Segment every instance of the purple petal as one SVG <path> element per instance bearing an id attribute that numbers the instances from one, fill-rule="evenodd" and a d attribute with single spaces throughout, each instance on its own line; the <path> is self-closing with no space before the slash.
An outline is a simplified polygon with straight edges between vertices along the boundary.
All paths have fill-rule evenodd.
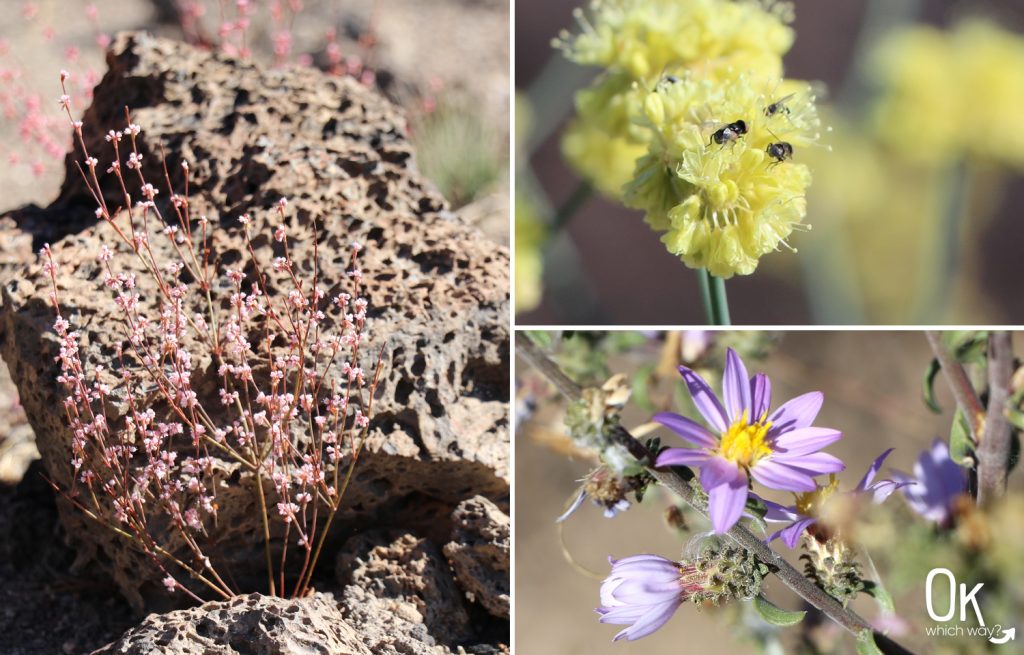
<path id="1" fill-rule="evenodd" d="M 819 452 L 802 455 L 791 456 L 789 453 L 776 455 L 772 460 L 789 467 L 795 468 L 813 475 L 817 475 L 829 473 L 836 473 L 845 470 L 846 466 L 840 459 L 827 453 Z"/>
<path id="2" fill-rule="evenodd" d="M 788 491 L 813 491 L 817 488 L 811 476 L 801 470 L 791 467 L 785 463 L 772 460 L 761 460 L 751 468 L 751 473 L 758 482 L 770 488 Z"/>
<path id="3" fill-rule="evenodd" d="M 744 477 L 716 487 L 709 491 L 709 513 L 713 529 L 716 534 L 723 534 L 736 524 L 743 512 L 748 495 L 747 481 Z"/>
<path id="4" fill-rule="evenodd" d="M 790 400 L 778 408 L 769 418 L 773 425 L 771 435 L 779 434 L 800 428 L 809 427 L 814 421 L 823 403 L 823 393 L 815 391 L 807 393 Z"/>
<path id="5" fill-rule="evenodd" d="M 804 427 L 785 432 L 776 438 L 773 443 L 773 449 L 784 453 L 787 457 L 806 454 L 818 451 L 843 437 L 842 433 L 834 429 L 819 427 Z"/>
<path id="6" fill-rule="evenodd" d="M 714 457 L 709 459 L 701 469 L 701 484 L 709 496 L 709 513 L 714 531 L 718 534 L 726 532 L 737 522 L 743 511 L 748 492 L 746 475 L 735 464 L 720 457 Z"/>
<path id="7" fill-rule="evenodd" d="M 695 406 L 710 426 L 722 434 L 728 429 L 728 418 L 722 405 L 705 380 L 695 372 L 681 365 L 679 370 L 687 386 Z"/>
<path id="8" fill-rule="evenodd" d="M 584 487 L 581 487 L 578 494 L 567 510 L 555 520 L 556 523 L 560 523 L 564 521 L 576 511 L 582 504 L 586 498 L 587 495 Z"/>
<path id="9" fill-rule="evenodd" d="M 730 347 L 727 351 L 726 364 L 723 376 L 723 386 L 725 405 L 731 423 L 737 421 L 745 411 L 752 415 L 751 396 L 751 386 L 746 368 L 740 356 Z M 750 420 L 754 421 L 758 417 L 750 416 Z"/>
<path id="10" fill-rule="evenodd" d="M 752 409 L 751 421 L 758 421 L 766 415 L 770 406 L 771 396 L 771 384 L 769 378 L 763 373 L 757 373 L 751 381 Z"/>
<path id="11" fill-rule="evenodd" d="M 712 456 L 704 450 L 685 448 L 669 448 L 658 455 L 655 467 L 676 466 L 701 466 Z"/>
<path id="12" fill-rule="evenodd" d="M 654 416 L 652 420 L 670 429 L 683 439 L 695 445 L 713 449 L 717 446 L 717 442 L 711 433 L 705 428 L 689 418 L 671 412 L 661 412 Z"/>
<path id="13" fill-rule="evenodd" d="M 873 480 L 882 466 L 886 458 L 893 452 L 894 448 L 890 448 L 885 451 L 877 458 L 873 462 L 857 486 L 854 491 L 857 492 L 866 490 Z"/>
<path id="14" fill-rule="evenodd" d="M 800 516 L 795 510 L 795 506 L 786 506 L 761 498 L 759 498 L 768 510 L 763 519 L 767 522 L 785 522 L 797 520 Z"/>
<path id="15" fill-rule="evenodd" d="M 791 549 L 796 548 L 799 539 L 802 533 L 812 524 L 816 523 L 816 519 L 810 518 L 806 518 L 797 521 L 780 531 L 777 535 L 781 537 L 784 543 Z"/>
<path id="16" fill-rule="evenodd" d="M 904 482 L 898 482 L 891 480 L 882 480 L 867 487 L 860 493 L 867 493 L 871 495 L 873 504 L 880 504 L 886 500 L 889 496 L 897 490 L 907 485 L 914 484 L 912 481 Z"/>
<path id="17" fill-rule="evenodd" d="M 715 456 L 708 459 L 702 467 L 700 481 L 703 488 L 709 491 L 713 488 L 721 485 L 730 483 L 738 479 L 746 481 L 746 477 L 736 464 L 719 456 Z"/>
<path id="18" fill-rule="evenodd" d="M 666 603 L 653 606 L 638 620 L 631 626 L 617 634 L 614 639 L 615 641 L 624 638 L 630 641 L 636 640 L 651 634 L 663 626 L 673 615 L 679 606 L 679 602 L 674 603 Z"/>

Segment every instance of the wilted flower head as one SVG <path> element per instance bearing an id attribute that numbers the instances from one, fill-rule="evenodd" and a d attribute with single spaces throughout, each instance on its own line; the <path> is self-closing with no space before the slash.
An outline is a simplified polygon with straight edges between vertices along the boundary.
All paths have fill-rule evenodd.
<path id="1" fill-rule="evenodd" d="M 780 247 L 806 215 L 805 192 L 812 179 L 808 167 L 797 161 L 803 149 L 816 144 L 820 136 L 820 123 L 815 106 L 815 95 L 808 84 L 742 75 L 720 82 L 687 74 L 662 80 L 644 97 L 641 123 L 653 133 L 646 154 L 637 161 L 632 181 L 624 188 L 625 205 L 645 211 L 645 220 L 656 230 L 663 232 L 662 242 L 690 268 L 707 268 L 713 275 L 724 278 L 753 273 L 761 256 Z M 743 129 L 721 132 L 739 122 Z"/>
<path id="2" fill-rule="evenodd" d="M 658 467 L 683 465 L 700 468 L 700 483 L 709 495 L 708 509 L 714 531 L 720 534 L 729 530 L 740 518 L 747 500 L 751 477 L 768 488 L 797 492 L 814 491 L 817 487 L 813 476 L 844 470 L 845 466 L 838 458 L 818 451 L 842 437 L 838 430 L 811 426 L 819 411 L 823 400 L 822 392 L 811 392 L 790 400 L 770 414 L 771 394 L 770 379 L 760 373 L 751 378 L 737 353 L 729 348 L 723 380 L 724 403 L 718 399 L 705 380 L 685 366 L 679 369 L 687 385 L 695 406 L 713 431 L 686 417 L 668 412 L 657 414 L 654 418 L 697 448 L 668 448 L 657 457 Z"/>
<path id="3" fill-rule="evenodd" d="M 897 471 L 893 471 L 895 479 L 906 485 L 901 491 L 911 509 L 926 519 L 947 527 L 950 523 L 953 515 L 954 501 L 968 490 L 964 470 L 950 458 L 948 446 L 943 440 L 936 438 L 931 447 L 920 454 L 914 466 L 914 478 Z"/>
<path id="4" fill-rule="evenodd" d="M 739 547 L 723 543 L 715 538 L 698 538 L 689 545 L 683 561 L 676 562 L 654 555 L 638 555 L 618 560 L 610 559 L 612 571 L 601 587 L 601 606 L 596 610 L 601 616 L 600 622 L 631 626 L 617 633 L 615 639 L 635 640 L 653 633 L 665 624 L 684 600 L 699 605 L 706 603 L 718 605 L 733 599 L 749 600 L 760 592 L 763 577 L 768 569 L 750 553 Z"/>
<path id="5" fill-rule="evenodd" d="M 595 610 L 601 615 L 600 622 L 630 626 L 617 634 L 614 639 L 636 640 L 654 632 L 664 625 L 687 597 L 701 589 L 700 583 L 692 579 L 697 573 L 695 569 L 684 569 L 679 563 L 654 555 L 645 554 L 628 557 L 619 560 L 609 559 L 613 570 L 602 584 L 600 593 L 602 606 Z"/>
<path id="6" fill-rule="evenodd" d="M 819 484 L 814 491 L 797 493 L 795 505 L 783 506 L 767 500 L 762 500 L 768 509 L 765 520 L 769 522 L 788 522 L 789 525 L 771 535 L 769 542 L 780 537 L 789 548 L 795 548 L 801 535 L 810 527 L 816 525 L 825 513 L 825 506 L 838 490 L 838 480 L 835 475 L 830 475 L 828 484 L 823 486 Z M 857 486 L 852 490 L 840 495 L 854 499 L 868 494 L 874 504 L 879 504 L 889 497 L 893 492 L 909 483 L 885 479 L 874 482 L 875 477 L 886 459 L 893 450 L 891 447 L 881 454 L 871 465 Z"/>

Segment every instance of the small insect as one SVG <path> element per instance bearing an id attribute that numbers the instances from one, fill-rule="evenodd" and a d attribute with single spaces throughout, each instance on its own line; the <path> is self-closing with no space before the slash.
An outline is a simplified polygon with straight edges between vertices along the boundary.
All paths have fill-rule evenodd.
<path id="1" fill-rule="evenodd" d="M 738 120 L 728 124 L 714 132 L 711 136 L 709 144 L 715 143 L 722 145 L 729 143 L 734 142 L 747 133 L 747 124 L 742 120 Z"/>
<path id="2" fill-rule="evenodd" d="M 796 95 L 795 93 L 791 93 L 770 103 L 765 107 L 764 112 L 765 116 L 770 118 L 778 114 L 785 114 L 787 115 L 791 112 L 785 103 Z"/>
<path id="3" fill-rule="evenodd" d="M 790 143 L 780 141 L 778 142 L 770 143 L 765 150 L 769 157 L 776 161 L 769 165 L 776 165 L 784 161 L 792 158 L 793 154 L 793 147 Z"/>

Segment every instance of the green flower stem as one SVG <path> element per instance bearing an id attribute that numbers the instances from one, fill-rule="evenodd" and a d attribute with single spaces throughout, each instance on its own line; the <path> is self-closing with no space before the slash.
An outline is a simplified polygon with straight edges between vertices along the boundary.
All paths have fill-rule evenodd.
<path id="1" fill-rule="evenodd" d="M 710 281 L 710 275 L 704 267 L 697 270 L 700 293 L 705 314 L 708 324 L 715 324 L 715 313 L 711 298 Z"/>
<path id="2" fill-rule="evenodd" d="M 593 193 L 593 187 L 588 181 L 581 181 L 568 198 L 558 209 L 550 224 L 549 233 L 549 239 L 555 237 L 566 228 L 571 220 L 581 208 L 591 197 Z"/>
<path id="3" fill-rule="evenodd" d="M 731 324 L 730 315 L 724 279 L 709 274 L 711 284 L 712 298 L 712 304 L 715 311 L 715 325 L 727 326 Z"/>
<path id="4" fill-rule="evenodd" d="M 886 655 L 906 655 L 910 652 L 884 635 L 873 631 L 866 620 L 816 586 L 773 550 L 761 539 L 741 524 L 736 524 L 727 534 L 732 540 L 751 553 L 771 570 L 787 587 L 856 637 L 860 637 L 866 631 L 873 636 L 879 650 Z M 526 335 L 517 335 L 516 353 L 543 375 L 564 395 L 571 401 L 578 401 L 582 396 L 582 388 L 572 380 Z M 697 513 L 706 516 L 706 511 L 697 506 L 693 490 L 683 478 L 671 469 L 657 469 L 648 467 L 647 471 L 660 483 L 683 499 Z M 646 447 L 620 425 L 615 425 L 610 435 L 611 440 L 625 448 L 634 458 L 643 463 L 651 462 L 654 456 Z"/>
<path id="5" fill-rule="evenodd" d="M 709 325 L 727 326 L 731 324 L 727 297 L 724 280 L 710 274 L 704 267 L 698 270 L 698 281 L 704 309 Z"/>

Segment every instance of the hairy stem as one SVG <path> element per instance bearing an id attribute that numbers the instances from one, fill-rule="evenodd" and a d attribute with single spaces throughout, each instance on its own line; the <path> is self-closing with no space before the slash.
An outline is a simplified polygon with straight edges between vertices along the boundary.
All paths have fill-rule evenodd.
<path id="1" fill-rule="evenodd" d="M 1011 445 L 1011 427 L 1006 415 L 1006 406 L 1010 396 L 1010 384 L 1013 371 L 1013 356 L 1010 332 L 1000 331 L 990 335 L 988 345 L 988 374 L 989 394 L 983 432 L 976 452 L 978 460 L 978 505 L 983 508 L 1005 492 L 1009 465 Z"/>
<path id="2" fill-rule="evenodd" d="M 969 426 L 973 440 L 978 443 L 985 412 L 980 400 L 964 368 L 942 341 L 942 333 L 937 331 L 927 331 L 926 335 L 932 350 L 941 367 L 941 371 L 953 395 Z"/>
<path id="3" fill-rule="evenodd" d="M 872 630 L 877 645 L 883 653 L 894 655 L 910 652 L 881 634 L 873 631 L 868 622 L 815 585 L 743 525 L 737 524 L 726 534 L 769 567 L 776 576 L 795 593 L 855 636 Z M 559 366 L 553 361 L 535 344 L 523 335 L 517 338 L 516 353 L 542 374 L 564 395 L 573 402 L 582 398 L 582 388 L 562 372 Z M 687 481 L 670 469 L 663 470 L 647 466 L 649 473 L 661 484 L 675 493 L 699 514 L 708 517 L 695 501 L 694 494 Z M 653 461 L 652 453 L 620 424 L 611 431 L 611 440 L 627 449 L 630 454 L 641 463 Z"/>

